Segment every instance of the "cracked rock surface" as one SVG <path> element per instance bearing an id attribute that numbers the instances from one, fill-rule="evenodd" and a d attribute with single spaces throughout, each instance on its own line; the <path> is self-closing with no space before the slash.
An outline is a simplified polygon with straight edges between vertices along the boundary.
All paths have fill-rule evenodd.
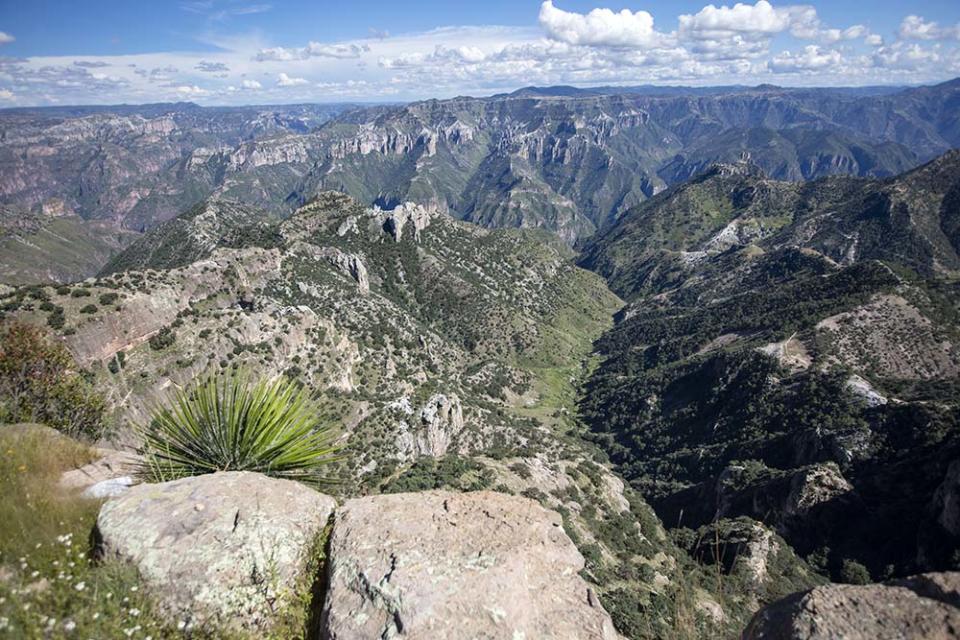
<path id="1" fill-rule="evenodd" d="M 563 529 L 560 516 L 531 500 L 494 492 L 459 493 L 431 491 L 418 493 L 373 496 L 350 500 L 337 510 L 330 545 L 328 568 L 329 586 L 323 612 L 322 637 L 337 640 L 377 638 L 432 639 L 437 638 L 531 639 L 549 638 L 618 639 L 608 615 L 579 573 L 585 562 Z"/>
<path id="2" fill-rule="evenodd" d="M 276 479 L 249 472 L 223 472 L 156 484 L 141 484 L 103 505 L 96 524 L 104 553 L 118 556 L 134 563 L 160 606 L 172 620 L 183 621 L 191 625 L 257 632 L 268 628 L 278 612 L 295 598 L 298 585 L 313 578 L 306 575 L 310 553 L 335 507 L 335 500 L 294 481 Z"/>

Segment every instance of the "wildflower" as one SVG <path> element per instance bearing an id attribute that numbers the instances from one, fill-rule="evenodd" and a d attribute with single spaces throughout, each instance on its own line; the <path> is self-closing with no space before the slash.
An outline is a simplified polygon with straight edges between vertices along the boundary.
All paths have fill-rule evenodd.
<path id="1" fill-rule="evenodd" d="M 136 592 L 138 591 L 138 587 L 136 586 L 132 586 L 130 589 L 131 592 Z"/>
<path id="2" fill-rule="evenodd" d="M 17 469 L 20 473 L 26 472 L 27 468 L 26 465 L 21 464 Z"/>
<path id="3" fill-rule="evenodd" d="M 64 622 L 63 626 L 65 631 L 68 633 L 72 633 L 76 628 L 76 624 L 73 620 L 69 620 Z"/>
<path id="4" fill-rule="evenodd" d="M 108 592 L 105 597 L 107 598 L 105 599 L 111 599 L 113 596 L 112 592 Z"/>
<path id="5" fill-rule="evenodd" d="M 0 631 L 6 630 L 9 626 L 9 619 L 6 617 L 0 617 Z"/>
<path id="6" fill-rule="evenodd" d="M 92 620 L 96 620 L 100 617 L 100 613 L 99 612 L 95 612 L 92 616 Z"/>
<path id="7" fill-rule="evenodd" d="M 181 631 L 186 627 L 186 623 L 184 620 L 180 620 L 177 624 L 177 628 L 180 632 Z"/>
<path id="8" fill-rule="evenodd" d="M 76 591 L 83 591 L 85 588 L 85 582 L 81 581 L 80 581 L 74 587 Z"/>
<path id="9" fill-rule="evenodd" d="M 129 610 L 129 614 L 134 617 L 136 617 L 140 615 L 140 610 L 136 608 L 133 608 Z"/>
<path id="10" fill-rule="evenodd" d="M 39 573 L 39 571 L 35 570 L 30 573 L 31 578 L 35 578 L 38 577 Z"/>

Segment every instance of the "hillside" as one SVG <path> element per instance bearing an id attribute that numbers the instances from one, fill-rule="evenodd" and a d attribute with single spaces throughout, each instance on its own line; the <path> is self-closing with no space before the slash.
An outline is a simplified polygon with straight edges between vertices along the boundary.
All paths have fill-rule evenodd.
<path id="1" fill-rule="evenodd" d="M 696 529 L 719 518 L 752 517 L 775 529 L 809 562 L 835 579 L 849 579 L 849 562 L 863 563 L 875 580 L 906 575 L 925 569 L 953 567 L 960 532 L 943 516 L 943 500 L 951 485 L 951 462 L 960 452 L 957 399 L 960 395 L 960 289 L 958 283 L 957 195 L 960 191 L 960 153 L 951 152 L 911 172 L 884 181 L 834 177 L 806 183 L 779 183 L 748 162 L 719 166 L 632 209 L 588 243 L 579 263 L 607 276 L 612 289 L 629 302 L 597 346 L 602 361 L 589 378 L 580 407 L 583 417 L 629 482 L 644 493 L 666 524 Z"/>
<path id="2" fill-rule="evenodd" d="M 264 233 L 247 233 L 249 219 L 260 219 L 252 209 L 209 204 L 149 233 L 114 260 L 116 270 L 72 287 L 21 287 L 3 298 L 5 317 L 51 327 L 105 395 L 115 419 L 113 442 L 136 442 L 128 425 L 145 420 L 146 409 L 170 391 L 206 373 L 244 367 L 266 376 L 282 373 L 316 391 L 326 418 L 344 426 L 347 458 L 338 468 L 341 497 L 447 487 L 463 491 L 488 489 L 531 497 L 562 515 L 564 527 L 588 560 L 584 574 L 623 633 L 635 638 L 653 638 L 692 625 L 735 629 L 760 604 L 821 580 L 785 549 L 768 578 L 754 584 L 759 594 L 728 603 L 725 617 L 716 617 L 715 585 L 669 537 L 649 506 L 604 465 L 602 454 L 581 437 L 582 427 L 575 417 L 577 392 L 592 347 L 621 303 L 597 276 L 572 265 L 573 252 L 556 237 L 536 230 L 487 230 L 410 203 L 390 210 L 367 209 L 344 195 L 326 192 L 281 223 L 256 226 Z"/>

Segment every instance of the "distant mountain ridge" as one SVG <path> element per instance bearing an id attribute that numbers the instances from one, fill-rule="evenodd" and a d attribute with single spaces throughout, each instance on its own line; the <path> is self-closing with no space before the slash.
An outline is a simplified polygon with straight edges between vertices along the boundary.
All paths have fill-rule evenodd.
<path id="1" fill-rule="evenodd" d="M 960 80 L 940 84 L 891 92 L 878 89 L 794 89 L 769 86 L 720 88 L 526 88 L 510 94 L 481 98 L 464 97 L 391 106 L 301 105 L 270 107 L 206 108 L 187 103 L 111 108 L 0 111 L 0 203 L 37 212 L 55 203 L 65 211 L 121 229 L 143 232 L 210 198 L 241 202 L 282 218 L 323 191 L 342 191 L 363 203 L 389 208 L 408 200 L 487 227 L 533 227 L 551 230 L 573 245 L 640 203 L 718 162 L 733 162 L 746 154 L 773 179 L 806 180 L 830 175 L 893 176 L 960 144 Z"/>

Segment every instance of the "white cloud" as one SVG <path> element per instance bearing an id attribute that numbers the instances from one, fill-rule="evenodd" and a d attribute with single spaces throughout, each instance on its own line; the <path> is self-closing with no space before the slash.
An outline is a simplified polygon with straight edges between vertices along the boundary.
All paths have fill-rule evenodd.
<path id="1" fill-rule="evenodd" d="M 249 90 L 258 90 L 262 88 L 261 83 L 255 80 L 245 79 L 241 83 L 242 88 Z"/>
<path id="2" fill-rule="evenodd" d="M 873 54 L 872 59 L 875 66 L 890 69 L 915 70 L 931 64 L 939 63 L 942 57 L 936 50 L 926 48 L 918 44 L 908 44 L 901 41 L 886 47 L 881 47 Z"/>
<path id="3" fill-rule="evenodd" d="M 305 47 L 299 48 L 288 48 L 278 47 L 262 49 L 256 54 L 256 61 L 283 61 L 304 60 L 316 57 L 320 58 L 351 59 L 359 58 L 363 53 L 371 51 L 369 45 L 347 44 L 324 44 L 312 41 Z"/>
<path id="4" fill-rule="evenodd" d="M 773 57 L 769 63 L 769 68 L 773 71 L 779 73 L 792 73 L 812 71 L 820 71 L 840 64 L 843 58 L 840 52 L 835 50 L 825 50 L 817 45 L 806 45 L 801 53 L 783 52 Z"/>
<path id="5" fill-rule="evenodd" d="M 6 44 L 15 41 L 14 36 L 0 30 L 0 44 Z"/>
<path id="6" fill-rule="evenodd" d="M 291 77 L 284 73 L 280 73 L 276 84 L 281 87 L 289 87 L 309 84 L 306 79 L 297 77 Z"/>
<path id="7" fill-rule="evenodd" d="M 683 15 L 679 17 L 680 32 L 691 37 L 711 39 L 721 34 L 740 33 L 773 35 L 787 30 L 791 24 L 791 13 L 783 9 L 775 9 L 767 0 L 760 0 L 754 5 L 738 3 L 732 7 L 708 5 L 693 15 Z"/>
<path id="8" fill-rule="evenodd" d="M 13 100 L 15 96 L 14 93 L 6 89 L 0 89 L 0 100 Z"/>
<path id="9" fill-rule="evenodd" d="M 181 85 L 175 87 L 176 93 L 189 96 L 198 96 L 207 95 L 209 92 L 203 89 L 196 85 Z"/>
<path id="10" fill-rule="evenodd" d="M 539 22 L 550 38 L 573 45 L 581 45 L 619 47 L 649 47 L 656 46 L 663 36 L 654 30 L 652 15 L 644 10 L 633 12 L 625 9 L 617 13 L 607 8 L 596 8 L 586 14 L 565 11 L 554 7 L 552 0 L 545 0 L 540 7 Z"/>
<path id="11" fill-rule="evenodd" d="M 881 46 L 885 43 L 881 35 L 875 34 L 869 34 L 864 40 L 867 45 L 874 46 Z"/>
<path id="12" fill-rule="evenodd" d="M 194 67 L 197 70 L 207 73 L 226 73 L 230 71 L 229 66 L 221 62 L 212 62 L 204 60 L 200 60 Z"/>
<path id="13" fill-rule="evenodd" d="M 953 27 L 942 27 L 936 22 L 925 20 L 923 17 L 915 15 L 908 15 L 903 20 L 899 28 L 899 34 L 900 38 L 906 40 L 910 39 L 919 40 L 960 39 L 960 24 Z"/>

